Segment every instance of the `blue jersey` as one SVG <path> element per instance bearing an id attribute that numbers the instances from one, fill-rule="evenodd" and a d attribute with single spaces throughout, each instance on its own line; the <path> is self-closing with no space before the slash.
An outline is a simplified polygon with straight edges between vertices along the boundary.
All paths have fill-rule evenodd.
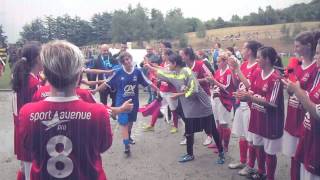
<path id="1" fill-rule="evenodd" d="M 141 71 L 140 69 L 134 68 L 132 72 L 127 72 L 122 68 L 118 70 L 113 74 L 113 75 L 108 78 L 106 84 L 117 91 L 116 96 L 116 105 L 117 107 L 121 106 L 124 102 L 132 98 L 132 102 L 134 106 L 132 111 L 138 111 L 139 106 L 138 85 L 140 84 L 145 87 L 151 84 L 152 84 L 145 76 Z"/>

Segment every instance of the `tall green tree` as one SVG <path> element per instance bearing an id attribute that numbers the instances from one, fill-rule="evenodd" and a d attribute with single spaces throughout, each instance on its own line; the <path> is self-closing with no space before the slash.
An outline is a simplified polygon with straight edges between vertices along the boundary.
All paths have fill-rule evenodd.
<path id="1" fill-rule="evenodd" d="M 170 10 L 167 14 L 165 20 L 166 25 L 168 28 L 169 36 L 170 34 L 169 38 L 177 38 L 182 34 L 186 32 L 187 30 L 186 22 L 183 16 L 183 14 L 180 8 L 175 8 L 177 9 Z"/>
<path id="2" fill-rule="evenodd" d="M 46 33 L 46 28 L 42 20 L 40 19 L 35 19 L 29 24 L 25 24 L 27 25 L 23 26 L 23 31 L 20 33 L 21 37 L 25 40 L 32 41 L 39 41 L 43 43 L 48 41 L 47 37 L 48 37 Z"/>
<path id="3" fill-rule="evenodd" d="M 112 35 L 112 41 L 115 42 L 125 42 L 132 41 L 132 34 L 130 24 L 130 19 L 127 12 L 122 10 L 116 10 L 113 14 L 111 31 Z"/>
<path id="4" fill-rule="evenodd" d="M 237 26 L 241 25 L 242 21 L 240 17 L 237 15 L 232 15 L 230 22 L 233 26 Z"/>
<path id="5" fill-rule="evenodd" d="M 206 29 L 204 23 L 203 23 L 200 21 L 196 29 L 196 36 L 199 38 L 204 38 L 206 35 Z"/>
<path id="6" fill-rule="evenodd" d="M 165 20 L 163 15 L 160 10 L 155 9 L 151 9 L 151 13 L 150 24 L 152 32 L 152 37 L 156 39 L 164 39 L 169 37 L 168 34 L 168 30 L 166 25 L 165 24 Z"/>
<path id="7" fill-rule="evenodd" d="M 137 41 L 139 46 L 140 46 L 144 45 L 142 44 L 143 40 L 149 41 L 151 37 L 152 33 L 152 30 L 150 24 L 149 18 L 147 14 L 148 13 L 147 9 L 143 8 L 139 3 L 133 10 L 133 11 L 130 17 L 131 21 L 131 25 L 132 35 L 133 40 Z"/>
<path id="8" fill-rule="evenodd" d="M 212 19 L 211 19 L 205 22 L 204 24 L 207 30 L 214 29 L 216 21 L 214 18 Z"/>
<path id="9" fill-rule="evenodd" d="M 185 19 L 187 28 L 187 32 L 196 32 L 198 28 L 198 25 L 199 27 L 202 23 L 203 24 L 201 20 L 197 18 L 187 18 Z"/>
<path id="10" fill-rule="evenodd" d="M 7 37 L 4 33 L 3 28 L 2 30 L 2 25 L 0 25 L 0 47 L 5 47 L 6 49 L 7 45 Z"/>
<path id="11" fill-rule="evenodd" d="M 93 42 L 98 43 L 110 43 L 112 40 L 112 14 L 108 13 L 109 12 L 106 12 L 102 13 L 94 14 L 92 18 L 91 17 L 92 35 L 94 37 L 90 38 Z"/>

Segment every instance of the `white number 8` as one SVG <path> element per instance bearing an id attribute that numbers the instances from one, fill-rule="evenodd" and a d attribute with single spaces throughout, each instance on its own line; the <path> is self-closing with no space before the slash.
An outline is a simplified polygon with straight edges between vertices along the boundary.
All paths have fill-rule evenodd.
<path id="1" fill-rule="evenodd" d="M 72 161 L 68 156 L 72 151 L 72 143 L 70 139 L 68 137 L 60 135 L 59 135 L 52 137 L 48 142 L 46 147 L 48 154 L 52 157 L 48 160 L 47 165 L 47 170 L 50 175 L 56 178 L 64 178 L 69 176 L 72 172 L 74 167 Z M 57 152 L 57 144 L 59 149 Z"/>

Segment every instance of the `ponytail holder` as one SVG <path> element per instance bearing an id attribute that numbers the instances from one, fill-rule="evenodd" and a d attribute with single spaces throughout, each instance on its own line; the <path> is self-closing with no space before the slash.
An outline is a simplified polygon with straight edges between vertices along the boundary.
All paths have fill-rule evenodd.
<path id="1" fill-rule="evenodd" d="M 26 57 L 22 57 L 21 60 L 27 62 L 27 58 Z"/>

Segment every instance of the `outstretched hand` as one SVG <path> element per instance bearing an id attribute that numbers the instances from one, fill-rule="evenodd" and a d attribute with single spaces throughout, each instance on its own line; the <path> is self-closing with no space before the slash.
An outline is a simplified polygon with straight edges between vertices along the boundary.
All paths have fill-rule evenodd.
<path id="1" fill-rule="evenodd" d="M 289 93 L 293 93 L 299 89 L 300 89 L 300 85 L 299 81 L 295 81 L 295 82 L 288 79 L 281 79 L 282 82 L 284 86 L 284 88 L 286 88 Z"/>
<path id="2" fill-rule="evenodd" d="M 239 66 L 238 62 L 233 58 L 229 58 L 227 62 L 232 71 L 235 72 L 238 70 L 239 70 L 240 67 Z"/>
<path id="3" fill-rule="evenodd" d="M 249 101 L 251 97 L 252 94 L 250 92 L 246 91 L 235 91 L 237 92 L 233 92 L 233 96 L 240 100 L 247 101 Z"/>
<path id="4" fill-rule="evenodd" d="M 134 108 L 133 107 L 132 99 L 130 99 L 126 101 L 121 105 L 121 111 L 126 112 L 130 111 Z"/>

